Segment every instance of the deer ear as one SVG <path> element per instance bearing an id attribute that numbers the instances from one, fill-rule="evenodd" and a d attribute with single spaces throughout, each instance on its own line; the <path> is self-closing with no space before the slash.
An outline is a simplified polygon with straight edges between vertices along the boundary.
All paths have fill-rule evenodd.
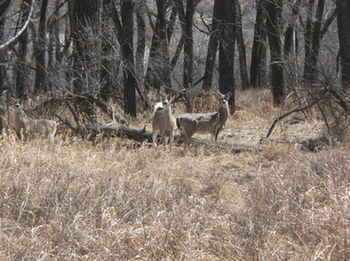
<path id="1" fill-rule="evenodd" d="M 227 92 L 229 93 L 226 93 L 225 98 L 228 99 L 232 97 L 232 93 L 231 92 Z"/>

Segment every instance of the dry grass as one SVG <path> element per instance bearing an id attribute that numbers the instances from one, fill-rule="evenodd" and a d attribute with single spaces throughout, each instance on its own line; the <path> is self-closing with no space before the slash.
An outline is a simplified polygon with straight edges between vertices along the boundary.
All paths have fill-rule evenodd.
<path id="1" fill-rule="evenodd" d="M 279 113 L 269 105 L 266 92 L 255 94 L 247 92 L 238 94 L 240 109 L 229 121 L 221 139 L 231 146 L 218 146 L 214 144 L 194 146 L 185 151 L 180 147 L 174 147 L 172 151 L 144 146 L 133 148 L 133 142 L 120 139 L 102 140 L 96 145 L 78 138 L 58 137 L 54 144 L 40 140 L 34 140 L 23 144 L 10 137 L 0 142 L 0 260 L 73 260 L 77 259 L 100 260 L 348 260 L 350 256 L 349 222 L 350 218 L 350 162 L 349 145 L 338 146 L 315 152 L 303 152 L 298 145 L 294 145 L 289 141 L 300 141 L 318 135 L 319 123 L 315 121 L 304 122 L 294 125 L 283 124 L 277 128 L 272 136 L 277 140 L 290 142 L 270 142 L 257 146 L 259 139 L 266 133 L 273 116 Z M 237 154 L 231 152 L 238 145 L 252 148 Z"/>

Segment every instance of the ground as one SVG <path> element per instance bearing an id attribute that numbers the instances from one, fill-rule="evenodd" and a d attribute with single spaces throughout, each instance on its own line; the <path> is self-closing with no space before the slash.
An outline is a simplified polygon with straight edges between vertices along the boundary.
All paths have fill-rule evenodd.
<path id="1" fill-rule="evenodd" d="M 231 116 L 217 144 L 206 142 L 207 136 L 195 136 L 193 145 L 185 150 L 181 144 L 166 150 L 161 146 L 153 148 L 147 144 L 139 145 L 132 141 L 118 138 L 105 138 L 95 143 L 75 137 L 60 134 L 54 143 L 37 139 L 24 143 L 9 136 L 0 142 L 0 260 L 57 260 L 85 259 L 92 260 L 345 260 L 350 259 L 349 220 L 350 184 L 349 180 L 350 166 L 349 144 L 338 144 L 309 151 L 303 147 L 302 142 L 322 135 L 322 123 L 314 118 L 293 123 L 287 119 L 276 127 L 269 140 L 258 142 L 267 132 L 273 120 L 282 111 L 271 107 L 268 93 L 257 95 L 248 92 L 239 94 L 237 112 Z M 145 123 L 139 120 L 130 123 L 138 128 Z M 178 107 L 174 113 L 181 113 Z"/>

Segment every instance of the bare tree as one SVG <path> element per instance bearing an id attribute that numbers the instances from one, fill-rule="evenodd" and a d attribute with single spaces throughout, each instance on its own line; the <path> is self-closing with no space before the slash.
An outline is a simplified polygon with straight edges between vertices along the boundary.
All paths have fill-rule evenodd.
<path id="1" fill-rule="evenodd" d="M 115 24 L 117 29 L 118 41 L 121 48 L 121 53 L 123 64 L 123 73 L 124 95 L 124 112 L 136 118 L 136 97 L 137 81 L 135 73 L 133 41 L 133 33 L 134 21 L 133 16 L 134 0 L 121 0 L 121 5 L 120 12 L 121 20 L 116 9 L 114 17 Z"/>
<path id="2" fill-rule="evenodd" d="M 237 47 L 239 56 L 240 76 L 241 80 L 241 84 L 243 89 L 248 88 L 249 84 L 249 81 L 247 69 L 247 65 L 246 50 L 243 33 L 242 22 L 242 16 L 241 5 L 239 0 L 234 1 L 235 5 L 236 15 L 235 14 L 236 20 L 235 22 L 236 26 L 235 31 L 235 35 L 237 43 Z"/>
<path id="3" fill-rule="evenodd" d="M 145 85 L 147 88 L 152 87 L 159 89 L 161 85 L 165 85 L 169 90 L 171 87 L 171 77 L 170 58 L 169 54 L 168 45 L 166 19 L 166 13 L 167 1 L 161 0 L 156 0 L 157 11 L 157 15 L 156 24 L 155 23 L 153 34 L 147 70 L 145 81 Z"/>
<path id="4" fill-rule="evenodd" d="M 144 80 L 144 66 L 145 60 L 144 60 L 146 44 L 146 24 L 145 20 L 146 10 L 146 1 L 144 0 L 139 0 L 136 4 L 136 12 L 137 34 L 137 43 L 135 59 L 136 59 L 135 69 L 139 82 L 143 82 Z"/>
<path id="5" fill-rule="evenodd" d="M 75 93 L 81 93 L 84 91 L 91 89 L 92 86 L 87 86 L 92 84 L 97 77 L 99 71 L 97 68 L 98 61 L 95 60 L 99 55 L 99 45 L 95 36 L 98 35 L 99 29 L 99 5 L 98 1 L 92 0 L 69 0 L 69 13 L 71 34 L 73 42 L 73 52 L 72 56 L 73 70 L 73 85 Z"/>
<path id="6" fill-rule="evenodd" d="M 7 54 L 7 48 L 3 48 L 5 49 L 0 50 L 0 93 L 1 93 L 6 89 L 7 83 L 7 76 L 6 63 L 7 57 L 6 52 Z M 4 31 L 4 27 L 5 19 L 1 19 L 0 22 L 0 41 L 4 40 L 3 39 Z"/>
<path id="7" fill-rule="evenodd" d="M 345 0 L 337 0 L 336 5 L 337 3 L 338 23 L 338 29 L 340 49 L 341 64 L 342 80 L 343 86 L 349 88 L 350 86 L 350 15 L 349 17 L 350 11 L 350 2 Z"/>
<path id="8" fill-rule="evenodd" d="M 4 89 L 5 90 L 7 83 L 7 73 L 5 65 L 6 59 L 7 48 L 3 48 L 5 49 L 0 50 L 0 93 L 2 93 Z M 5 39 L 3 38 L 4 34 L 5 19 L 4 17 L 8 10 L 12 2 L 11 0 L 9 0 L 1 2 L 0 7 L 0 40 L 1 42 Z"/>
<path id="9" fill-rule="evenodd" d="M 318 64 L 319 53 L 320 49 L 321 31 L 321 26 L 323 19 L 325 0 L 319 0 L 316 11 L 315 22 L 313 20 L 313 4 L 314 0 L 312 0 L 309 4 L 307 28 L 305 34 L 306 39 L 305 42 L 305 48 L 306 48 L 305 52 L 304 69 L 304 81 L 308 83 L 312 83 L 317 80 L 318 70 L 317 64 Z"/>
<path id="10" fill-rule="evenodd" d="M 14 1 L 12 0 L 4 0 L 0 2 L 0 20 L 2 20 L 8 11 L 10 7 Z"/>
<path id="11" fill-rule="evenodd" d="M 47 87 L 45 87 L 46 75 L 47 68 L 46 64 L 47 50 L 47 42 L 46 38 L 47 30 L 47 10 L 48 0 L 42 0 L 41 3 L 39 23 L 38 38 L 36 41 L 35 46 L 36 73 L 35 78 L 35 91 L 40 92 L 47 91 Z"/>
<path id="12" fill-rule="evenodd" d="M 266 63 L 267 65 L 266 58 L 267 39 L 266 22 L 266 14 L 264 9 L 266 0 L 257 0 L 256 11 L 256 18 L 254 28 L 254 36 L 251 55 L 250 80 L 250 85 L 254 87 L 262 86 L 262 85 L 266 84 Z"/>
<path id="13" fill-rule="evenodd" d="M 101 80 L 100 85 L 101 83 L 100 95 L 103 100 L 106 101 L 110 98 L 112 91 L 112 70 L 113 66 L 112 63 L 113 43 L 112 30 L 109 26 L 111 23 L 111 19 L 113 15 L 113 2 L 110 0 L 103 0 L 102 13 L 102 21 L 101 26 L 104 33 L 105 34 L 101 34 L 102 39 L 101 46 L 101 63 L 100 74 Z"/>
<path id="14" fill-rule="evenodd" d="M 221 93 L 225 94 L 229 92 L 231 93 L 231 97 L 229 101 L 230 111 L 234 112 L 234 72 L 233 70 L 234 66 L 235 22 L 235 6 L 233 1 L 228 0 L 222 1 L 216 0 L 214 4 L 212 27 L 208 46 L 203 83 L 203 89 L 208 91 L 211 87 L 214 70 L 216 53 L 219 47 L 219 88 Z"/>
<path id="15" fill-rule="evenodd" d="M 299 11 L 301 4 L 303 0 L 295 0 L 292 5 L 291 7 L 292 11 L 291 17 L 285 32 L 284 43 L 284 57 L 287 58 L 292 50 L 292 46 L 294 46 L 294 48 L 296 44 L 296 40 L 294 36 L 296 35 L 296 31 L 297 17 L 299 15 Z"/>
<path id="16" fill-rule="evenodd" d="M 192 32 L 193 26 L 193 18 L 195 7 L 194 0 L 188 0 L 186 6 L 186 11 L 183 5 L 182 0 L 175 0 L 176 5 L 178 10 L 179 17 L 181 25 L 184 44 L 183 43 L 184 57 L 183 84 L 186 89 L 192 87 L 193 77 L 193 30 Z"/>
<path id="17" fill-rule="evenodd" d="M 235 98 L 234 65 L 235 39 L 235 6 L 232 0 L 225 0 L 221 2 L 220 8 L 220 12 L 221 24 L 220 28 L 219 61 L 219 88 L 221 93 L 225 94 L 230 93 L 229 106 L 231 113 L 233 113 L 235 109 Z"/>
<path id="18" fill-rule="evenodd" d="M 216 54 L 218 46 L 218 28 L 219 18 L 220 4 L 220 0 L 215 0 L 213 10 L 213 16 L 212 20 L 210 36 L 208 46 L 207 54 L 205 64 L 205 70 L 204 74 L 203 85 L 202 85 L 204 90 L 208 90 L 211 88 L 214 70 L 214 69 Z"/>
<path id="19" fill-rule="evenodd" d="M 284 82 L 283 59 L 282 51 L 281 30 L 281 20 L 282 16 L 283 0 L 266 0 L 266 7 L 267 26 L 268 38 L 270 49 L 271 59 L 270 63 L 271 75 L 271 85 L 273 97 L 273 103 L 276 107 L 282 104 L 284 91 Z"/>
<path id="20" fill-rule="evenodd" d="M 28 31 L 28 27 L 23 32 L 18 39 L 18 58 L 16 66 L 16 91 L 17 97 L 21 99 L 25 97 L 25 92 L 28 90 L 29 86 L 28 57 L 27 58 L 28 51 L 29 40 Z M 28 16 L 30 11 L 30 7 L 32 3 L 32 0 L 23 0 L 21 4 L 21 16 L 22 24 L 26 20 Z"/>

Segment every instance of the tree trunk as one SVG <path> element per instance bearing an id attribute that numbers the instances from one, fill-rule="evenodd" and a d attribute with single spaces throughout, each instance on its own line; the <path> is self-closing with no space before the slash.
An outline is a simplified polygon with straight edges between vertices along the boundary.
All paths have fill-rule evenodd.
<path id="1" fill-rule="evenodd" d="M 297 26 L 298 16 L 300 15 L 299 10 L 303 0 L 294 0 L 292 4 L 290 1 L 292 11 L 289 20 L 286 30 L 284 34 L 283 55 L 285 62 L 286 73 L 289 75 L 287 78 L 288 85 L 298 85 L 298 56 L 297 51 L 298 47 L 297 46 L 298 42 L 297 35 Z"/>
<path id="2" fill-rule="evenodd" d="M 19 36 L 18 41 L 19 39 L 18 48 L 18 61 L 16 65 L 16 93 L 18 98 L 23 99 L 25 98 L 25 94 L 28 89 L 29 85 L 28 61 L 27 56 L 29 40 L 28 31 L 27 27 L 24 32 Z M 23 23 L 29 13 L 31 4 L 32 4 L 32 0 L 23 0 L 21 4 L 22 21 Z"/>
<path id="3" fill-rule="evenodd" d="M 214 72 L 214 68 L 216 56 L 218 45 L 218 26 L 220 2 L 223 0 L 215 0 L 213 13 L 212 24 L 211 32 L 209 40 L 207 54 L 205 64 L 205 69 L 203 83 L 202 88 L 207 91 L 211 89 L 212 81 Z"/>
<path id="4" fill-rule="evenodd" d="M 134 57 L 133 40 L 133 29 L 134 23 L 133 14 L 134 2 L 131 0 L 122 0 L 120 13 L 121 15 L 121 20 L 116 9 L 113 16 L 115 25 L 117 30 L 117 37 L 121 50 L 121 54 L 123 65 L 123 73 L 124 95 L 124 112 L 132 117 L 136 117 L 136 89 L 138 89 L 136 76 L 135 73 Z"/>
<path id="5" fill-rule="evenodd" d="M 270 49 L 271 59 L 270 63 L 271 73 L 271 85 L 273 97 L 273 105 L 277 106 L 281 105 L 283 100 L 284 86 L 283 58 L 282 53 L 281 28 L 282 9 L 283 5 L 283 0 L 267 0 L 266 8 L 267 16 L 267 26 L 268 38 Z"/>
<path id="6" fill-rule="evenodd" d="M 176 1 L 174 1 L 175 3 L 173 5 L 171 14 L 169 18 L 169 20 L 167 24 L 167 36 L 168 42 L 170 42 L 172 35 L 174 31 L 175 24 L 178 12 L 178 9 L 176 5 Z M 192 1 L 194 0 L 190 0 Z"/>
<path id="7" fill-rule="evenodd" d="M 316 12 L 316 20 L 314 23 L 309 20 L 311 18 L 308 18 L 309 21 L 307 21 L 313 25 L 308 25 L 307 30 L 312 29 L 311 37 L 306 42 L 309 46 L 305 56 L 304 75 L 304 81 L 307 83 L 313 83 L 317 81 L 318 71 L 317 61 L 318 61 L 320 47 L 321 33 L 321 26 L 323 18 L 325 0 L 319 0 Z M 312 15 L 312 8 L 309 12 L 309 15 Z M 310 3 L 310 9 L 312 6 Z"/>
<path id="8" fill-rule="evenodd" d="M 192 87 L 193 77 L 193 30 L 192 32 L 193 24 L 193 18 L 195 6 L 194 5 L 194 0 L 188 0 L 186 7 L 186 12 L 183 5 L 182 0 L 176 0 L 176 5 L 178 12 L 181 25 L 183 38 L 184 62 L 183 69 L 184 67 L 183 74 L 183 86 L 187 89 Z"/>
<path id="9" fill-rule="evenodd" d="M 157 19 L 153 35 L 149 58 L 148 66 L 145 81 L 145 86 L 148 88 L 153 87 L 159 89 L 163 85 L 170 89 L 171 87 L 171 79 L 170 75 L 171 71 L 170 64 L 170 59 L 168 51 L 167 29 L 166 24 L 166 1 L 162 0 L 156 0 L 157 10 Z"/>
<path id="10" fill-rule="evenodd" d="M 7 87 L 7 72 L 5 64 L 7 59 L 7 54 L 6 56 L 7 50 L 7 48 L 0 50 L 0 95 Z M 4 28 L 5 20 L 3 19 L 1 20 L 0 21 L 0 41 L 3 42 Z"/>
<path id="11" fill-rule="evenodd" d="M 146 36 L 146 25 L 145 20 L 146 8 L 146 4 L 145 0 L 139 0 L 136 5 L 136 11 L 137 33 L 137 41 L 136 54 L 135 56 L 136 60 L 135 69 L 139 84 L 140 83 L 144 82 L 144 70 L 145 58 Z"/>
<path id="12" fill-rule="evenodd" d="M 235 110 L 235 104 L 234 71 L 234 64 L 235 38 L 234 40 L 235 32 L 235 6 L 232 0 L 223 0 L 220 6 L 220 17 L 222 21 L 220 28 L 220 34 L 219 41 L 220 39 L 219 52 L 219 88 L 221 93 L 225 94 L 231 92 L 231 97 L 229 100 L 229 107 L 232 114 Z"/>
<path id="13" fill-rule="evenodd" d="M 249 84 L 248 74 L 247 69 L 246 50 L 244 41 L 242 23 L 242 17 L 240 1 L 239 0 L 235 0 L 236 19 L 235 24 L 236 22 L 235 31 L 236 32 L 235 36 L 237 40 L 237 47 L 239 55 L 240 76 L 242 88 L 244 89 L 248 88 Z"/>
<path id="14" fill-rule="evenodd" d="M 7 72 L 5 64 L 7 59 L 7 48 L 5 48 L 0 50 L 0 96 L 4 90 L 8 87 L 7 84 L 8 84 L 7 80 Z M 8 1 L 3 1 L 0 5 L 0 42 L 3 42 L 3 38 L 5 31 L 5 19 L 4 17 L 12 2 L 11 0 L 6 0 Z"/>
<path id="15" fill-rule="evenodd" d="M 8 13 L 7 12 L 9 9 L 11 5 L 14 1 L 12 0 L 4 0 L 0 2 L 0 20 L 3 20 L 4 16 Z"/>
<path id="16" fill-rule="evenodd" d="M 35 49 L 36 70 L 35 81 L 35 90 L 33 90 L 37 93 L 41 92 L 45 92 L 47 91 L 47 87 L 45 86 L 46 76 L 46 48 L 47 42 L 46 38 L 47 30 L 47 10 L 48 0 L 42 0 L 41 5 L 39 23 L 38 35 L 38 39 L 36 40 Z"/>
<path id="17" fill-rule="evenodd" d="M 349 17 L 350 11 L 350 2 L 347 0 L 337 0 L 338 23 L 338 29 L 340 49 L 341 65 L 342 78 L 342 82 L 344 87 L 349 88 L 350 86 L 350 15 Z"/>
<path id="18" fill-rule="evenodd" d="M 293 3 L 292 7 L 292 11 L 291 20 L 289 23 L 285 32 L 284 51 L 284 57 L 287 58 L 290 54 L 293 44 L 295 47 L 295 42 L 293 42 L 293 35 L 295 35 L 295 29 L 297 22 L 297 17 L 299 13 L 299 10 L 301 3 L 304 0 L 297 0 Z M 291 55 L 295 55 L 294 53 Z"/>
<path id="19" fill-rule="evenodd" d="M 184 71 L 183 78 L 184 88 L 191 88 L 193 83 L 193 30 L 192 32 L 193 24 L 193 19 L 195 6 L 194 5 L 194 0 L 187 0 L 185 19 L 184 33 Z"/>
<path id="20" fill-rule="evenodd" d="M 134 24 L 133 15 L 133 8 L 134 4 L 132 0 L 122 0 L 121 11 L 121 19 L 123 27 L 124 33 L 124 42 L 120 43 L 121 47 L 122 54 L 122 58 L 124 62 L 123 71 L 124 93 L 124 109 L 125 113 L 131 115 L 132 117 L 136 117 L 136 92 L 137 84 L 134 67 L 133 36 L 133 28 Z"/>
<path id="21" fill-rule="evenodd" d="M 92 89 L 92 84 L 98 77 L 97 72 L 96 57 L 100 57 L 96 36 L 98 35 L 99 23 L 99 2 L 94 0 L 69 0 L 69 11 L 71 34 L 73 42 L 73 51 L 72 55 L 73 71 L 73 86 L 75 93 L 80 93 Z"/>
<path id="22" fill-rule="evenodd" d="M 312 47 L 312 35 L 314 30 L 313 15 L 313 9 L 315 1 L 316 0 L 311 0 L 308 2 L 307 9 L 307 17 L 305 29 L 304 33 L 305 45 L 304 50 L 305 48 L 304 67 L 304 73 L 303 78 L 305 82 L 306 82 L 309 77 L 309 66 L 308 64 L 310 60 Z"/>
<path id="23" fill-rule="evenodd" d="M 108 28 L 113 14 L 112 12 L 113 4 L 111 0 L 103 0 L 102 15 L 102 20 L 101 27 L 105 34 L 101 35 L 103 39 L 101 43 L 101 66 L 100 70 L 101 84 L 100 95 L 103 101 L 107 101 L 111 97 L 112 91 L 112 70 L 113 66 L 112 62 L 113 50 L 113 37 L 112 35 L 114 32 Z"/>
<path id="24" fill-rule="evenodd" d="M 250 85 L 254 87 L 258 87 L 266 84 L 266 47 L 267 43 L 266 38 L 267 38 L 266 23 L 265 3 L 266 0 L 258 0 L 257 4 L 257 8 L 256 19 L 254 29 L 254 36 L 252 49 L 250 71 Z"/>

